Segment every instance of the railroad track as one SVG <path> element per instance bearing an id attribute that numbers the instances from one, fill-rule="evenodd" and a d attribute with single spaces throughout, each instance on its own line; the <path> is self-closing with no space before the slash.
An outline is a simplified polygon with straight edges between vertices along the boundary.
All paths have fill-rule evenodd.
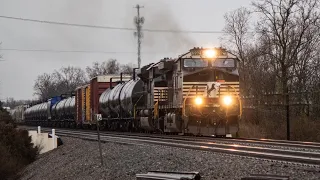
<path id="1" fill-rule="evenodd" d="M 265 147 L 254 146 L 252 143 L 253 140 L 247 141 L 244 139 L 240 139 L 241 145 L 237 144 L 236 145 L 237 139 L 226 139 L 218 140 L 218 143 L 216 139 L 202 138 L 189 138 L 173 136 L 143 135 L 124 133 L 102 132 L 101 135 L 101 141 L 106 142 L 119 142 L 128 144 L 143 145 L 149 144 L 166 146 L 189 149 L 212 152 L 224 153 L 252 157 L 274 160 L 276 160 L 314 165 L 320 165 L 320 152 L 311 152 Z M 55 133 L 59 136 L 65 136 L 89 140 L 97 141 L 97 136 L 96 132 L 90 131 L 84 131 L 65 129 L 57 129 Z M 302 143 L 296 142 L 282 142 L 274 140 L 267 141 L 263 140 L 259 141 L 255 139 L 256 143 L 276 143 L 277 145 L 290 146 L 316 149 L 320 151 L 320 145 L 316 143 L 312 144 L 310 143 L 306 145 Z M 50 131 L 51 129 L 47 128 L 43 128 L 44 131 Z M 36 128 L 27 127 L 28 130 Z M 244 145 L 246 141 L 248 145 Z"/>
<path id="2" fill-rule="evenodd" d="M 214 141 L 215 143 L 230 144 L 242 145 L 246 145 L 250 144 L 254 146 L 264 147 L 281 148 L 289 149 L 289 148 L 293 149 L 309 151 L 318 151 L 320 154 L 320 143 L 312 142 L 290 141 L 279 140 L 265 139 L 256 139 L 234 138 L 226 138 L 204 137 L 189 136 L 169 135 L 165 135 L 165 138 L 163 135 L 157 134 L 148 134 L 134 133 L 130 133 L 130 135 L 132 136 L 141 137 L 160 138 L 175 139 L 189 141 L 203 141 L 210 142 Z M 109 132 L 102 131 L 103 134 L 114 135 L 122 135 L 127 136 L 129 133 Z"/>
<path id="3" fill-rule="evenodd" d="M 134 132 L 126 132 L 104 131 L 100 131 L 101 134 L 112 135 L 118 135 L 118 136 L 122 135 L 127 136 L 129 135 L 135 137 L 142 137 L 159 138 L 176 139 L 188 141 L 205 141 L 210 142 L 214 141 L 215 143 L 230 144 L 246 145 L 251 144 L 255 146 L 266 147 L 270 147 L 275 148 L 279 147 L 284 148 L 293 148 L 293 149 L 309 151 L 311 150 L 320 152 L 320 143 L 314 142 L 291 141 L 283 140 L 266 139 L 240 138 L 223 138 L 209 137 L 201 136 L 203 137 L 191 136 L 169 135 L 154 134 L 150 134 Z M 79 129 L 59 128 L 56 129 L 71 131 L 79 131 Z M 86 132 L 96 132 L 95 130 L 81 129 L 81 131 Z M 25 128 L 33 127 L 35 126 L 20 126 L 23 127 L 27 127 Z"/>

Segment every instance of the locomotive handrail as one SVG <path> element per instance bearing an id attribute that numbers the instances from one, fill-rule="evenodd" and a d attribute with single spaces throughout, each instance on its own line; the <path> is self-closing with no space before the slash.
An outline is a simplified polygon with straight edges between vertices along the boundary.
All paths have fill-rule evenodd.
<path id="1" fill-rule="evenodd" d="M 134 106 L 134 110 L 133 114 L 134 116 L 134 120 L 136 117 L 136 106 L 137 104 L 140 100 L 144 94 L 142 94 L 137 101 Z"/>
<path id="2" fill-rule="evenodd" d="M 154 108 L 154 118 L 157 118 L 158 116 L 158 110 L 159 100 L 155 103 Z"/>
<path id="3" fill-rule="evenodd" d="M 239 105 L 240 117 L 242 116 L 242 105 L 240 95 L 237 95 L 239 101 Z M 237 90 L 233 87 L 229 85 L 227 86 L 230 87 L 233 89 L 234 89 L 235 93 L 236 91 Z"/>
<path id="4" fill-rule="evenodd" d="M 157 89 L 159 96 L 156 103 L 154 105 L 154 118 L 157 118 L 159 113 L 158 112 L 158 108 L 160 99 L 162 96 L 162 94 L 160 90 L 158 89 Z"/>
<path id="5" fill-rule="evenodd" d="M 188 91 L 187 95 L 184 99 L 183 103 L 183 107 L 182 112 L 183 112 L 183 116 L 186 117 L 185 112 L 185 106 L 186 100 L 188 97 L 191 90 L 195 85 L 194 85 L 190 87 Z"/>

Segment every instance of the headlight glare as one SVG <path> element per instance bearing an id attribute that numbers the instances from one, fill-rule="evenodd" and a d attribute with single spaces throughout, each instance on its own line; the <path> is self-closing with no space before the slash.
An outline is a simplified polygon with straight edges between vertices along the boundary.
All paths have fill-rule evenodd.
<path id="1" fill-rule="evenodd" d="M 201 105 L 203 103 L 203 99 L 200 97 L 196 97 L 195 100 L 195 104 L 197 105 Z"/>
<path id="2" fill-rule="evenodd" d="M 207 49 L 203 51 L 203 54 L 205 58 L 214 58 L 216 55 L 216 51 L 213 49 Z"/>
<path id="3" fill-rule="evenodd" d="M 232 103 L 232 98 L 230 96 L 227 96 L 223 97 L 223 103 L 227 106 L 231 105 Z"/>

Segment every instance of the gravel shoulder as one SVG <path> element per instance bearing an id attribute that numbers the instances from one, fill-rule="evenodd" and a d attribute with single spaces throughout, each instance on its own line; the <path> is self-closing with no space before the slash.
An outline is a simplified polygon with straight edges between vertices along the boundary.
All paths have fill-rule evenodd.
<path id="1" fill-rule="evenodd" d="M 48 179 L 52 180 L 59 179 L 71 179 L 88 180 L 92 179 L 129 180 L 134 180 L 137 173 L 146 173 L 153 170 L 166 171 L 199 171 L 203 179 L 240 179 L 251 174 L 274 174 L 288 176 L 292 179 L 320 179 L 320 166 L 312 166 L 275 161 L 271 161 L 226 154 L 181 149 L 155 145 L 138 145 L 108 142 L 102 143 L 103 153 L 103 158 L 105 165 L 101 167 L 97 142 L 90 141 L 66 137 L 62 137 L 64 144 L 53 151 L 40 155 L 38 159 L 21 172 L 21 180 L 37 179 L 42 180 Z"/>

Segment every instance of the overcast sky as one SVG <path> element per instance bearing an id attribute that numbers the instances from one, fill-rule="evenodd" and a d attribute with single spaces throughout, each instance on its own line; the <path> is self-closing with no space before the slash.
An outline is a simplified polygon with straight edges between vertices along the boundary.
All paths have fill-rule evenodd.
<path id="1" fill-rule="evenodd" d="M 70 65 L 84 68 L 96 61 L 100 62 L 114 57 L 121 63 L 136 63 L 136 40 L 133 35 L 133 31 L 113 30 L 55 25 L 0 18 L 0 42 L 1 42 L 0 53 L 5 61 L 0 61 L 0 99 L 11 97 L 18 99 L 33 99 L 33 85 L 37 75 L 47 72 L 49 73 L 64 66 Z M 134 28 L 133 18 L 136 14 L 136 9 L 132 8 L 138 3 L 144 6 L 140 14 L 146 18 L 143 28 L 154 29 L 166 29 L 200 31 L 221 31 L 224 26 L 223 14 L 241 7 L 248 7 L 252 0 L 111 0 L 4 0 L 0 0 L 0 15 L 32 19 L 80 24 Z M 190 34 L 182 33 L 178 34 L 145 32 L 142 47 L 142 65 L 159 60 L 164 57 L 175 57 L 180 54 L 195 46 L 220 46 L 219 34 Z M 1 50 L 2 49 L 39 49 L 62 50 L 120 52 L 115 54 L 89 53 L 76 53 L 26 52 Z"/>

